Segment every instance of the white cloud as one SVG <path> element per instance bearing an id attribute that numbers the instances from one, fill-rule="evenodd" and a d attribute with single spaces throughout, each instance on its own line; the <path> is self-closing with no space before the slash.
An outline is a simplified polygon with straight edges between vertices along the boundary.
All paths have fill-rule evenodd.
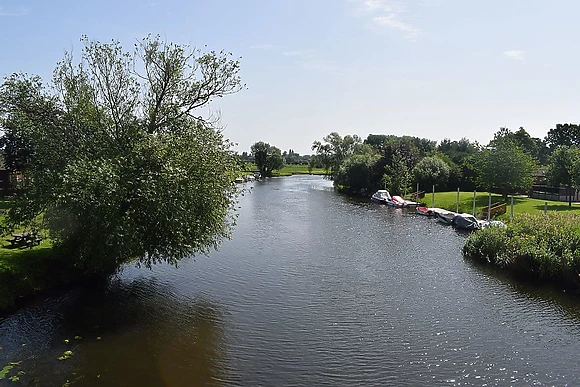
<path id="1" fill-rule="evenodd" d="M 398 3 L 392 0 L 354 0 L 359 6 L 355 13 L 358 15 L 363 15 L 369 18 L 374 25 L 384 28 L 394 29 L 405 34 L 407 38 L 414 40 L 422 33 L 421 29 L 403 20 L 403 15 L 407 13 L 407 10 Z"/>
<path id="2" fill-rule="evenodd" d="M 517 50 L 511 50 L 509 51 L 504 51 L 503 54 L 507 57 L 514 60 L 524 61 L 525 60 L 524 53 L 525 55 L 525 51 Z"/>
<path id="3" fill-rule="evenodd" d="M 0 6 L 0 17 L 3 16 L 25 16 L 29 14 L 31 10 L 28 8 L 20 7 L 16 9 L 12 10 L 7 10 L 3 7 Z"/>
<path id="4" fill-rule="evenodd" d="M 400 30 L 400 31 L 408 33 L 408 37 L 415 37 L 421 33 L 419 29 L 409 24 L 404 23 L 396 19 L 393 14 L 388 16 L 378 16 L 373 18 L 373 20 L 376 24 L 389 27 Z"/>

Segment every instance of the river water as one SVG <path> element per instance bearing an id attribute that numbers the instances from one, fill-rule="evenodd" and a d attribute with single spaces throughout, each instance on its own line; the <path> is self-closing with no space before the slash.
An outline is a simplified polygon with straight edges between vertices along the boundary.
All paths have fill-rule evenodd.
<path id="1" fill-rule="evenodd" d="M 74 386 L 193 386 L 202 385 L 285 386 L 550 385 L 580 385 L 580 302 L 562 292 L 516 282 L 490 269 L 463 259 L 460 252 L 466 236 L 427 218 L 334 193 L 330 182 L 319 177 L 297 176 L 258 182 L 240 199 L 238 224 L 231 241 L 225 241 L 220 251 L 181 262 L 178 268 L 160 264 L 151 270 L 129 266 L 111 280 L 60 293 L 23 308 L 0 321 L 0 368 L 15 362 L 7 376 L 19 376 L 19 381 L 0 380 L 0 385 L 61 386 L 67 382 Z M 69 359 L 57 360 L 66 351 L 73 351 Z"/>

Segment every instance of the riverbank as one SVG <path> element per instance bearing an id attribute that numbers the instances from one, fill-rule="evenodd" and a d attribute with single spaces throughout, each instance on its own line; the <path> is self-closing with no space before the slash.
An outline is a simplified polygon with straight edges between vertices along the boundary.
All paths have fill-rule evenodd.
<path id="1" fill-rule="evenodd" d="M 80 274 L 66 259 L 55 255 L 48 240 L 44 240 L 41 245 L 30 249 L 8 249 L 5 242 L 0 249 L 0 313 L 14 307 L 19 301 L 78 281 Z M 570 251 L 576 254 L 576 245 L 568 246 L 568 250 L 559 247 L 552 251 L 547 236 L 557 231 L 557 240 L 566 240 L 566 232 L 580 232 L 580 228 L 570 231 L 570 226 L 561 227 L 556 224 L 564 218 L 550 215 L 549 226 L 543 223 L 544 217 L 534 218 L 529 216 L 543 213 L 545 201 L 518 196 L 514 200 L 514 212 L 516 219 L 509 224 L 508 230 L 523 230 L 526 222 L 531 222 L 535 230 L 543 230 L 536 238 L 545 238 L 539 242 L 533 242 L 538 246 L 543 246 L 538 257 L 534 257 L 529 265 L 530 269 L 529 277 L 544 279 L 543 275 L 537 276 L 536 271 L 553 273 L 560 272 L 562 263 L 557 255 L 559 251 Z M 470 235 L 463 250 L 465 256 L 492 263 L 497 266 L 511 270 L 513 260 L 518 268 L 518 273 L 522 273 L 520 266 L 521 260 L 518 256 L 527 256 L 529 248 L 513 241 L 514 231 L 488 229 Z M 457 192 L 440 192 L 435 194 L 435 206 L 456 211 Z M 459 212 L 471 213 L 473 208 L 473 193 L 460 191 Z M 548 202 L 548 211 L 574 212 L 580 209 L 579 205 L 569 206 L 563 202 Z M 481 213 L 481 209 L 488 205 L 488 192 L 479 192 L 476 198 L 476 213 Z M 288 166 L 286 172 L 298 173 L 307 171 L 307 166 Z M 503 202 L 501 195 L 492 195 L 492 202 Z M 432 198 L 428 193 L 422 201 L 430 206 Z M 516 254 L 506 255 L 506 251 L 519 251 L 516 249 L 524 249 Z M 500 219 L 509 219 L 509 207 L 506 215 L 501 215 Z M 565 225 L 569 225 L 570 220 L 564 220 Z M 519 215 L 530 215 L 519 219 Z M 552 267 L 548 267 L 552 262 L 556 262 Z M 544 254 L 543 250 L 552 252 Z M 539 267 L 534 266 L 537 261 Z M 547 277 L 552 280 L 551 274 Z M 572 272 L 565 275 L 571 276 Z M 520 236 L 526 240 L 524 235 Z"/>
<path id="2" fill-rule="evenodd" d="M 509 223 L 507 228 L 489 228 L 477 231 L 469 235 L 462 249 L 464 257 L 486 262 L 524 278 L 551 282 L 562 288 L 580 292 L 580 214 L 569 212 L 563 213 L 551 212 L 547 214 L 521 214 L 516 216 Z"/>
<path id="3" fill-rule="evenodd" d="M 514 215 L 525 214 L 543 214 L 547 202 L 547 212 L 569 212 L 580 212 L 580 204 L 574 203 L 570 207 L 567 202 L 555 201 L 548 201 L 537 199 L 529 198 L 525 196 L 516 196 L 514 199 Z M 473 192 L 460 192 L 459 197 L 459 211 L 457 211 L 457 191 L 450 192 L 435 192 L 434 201 L 432 199 L 432 193 L 427 193 L 421 201 L 430 207 L 436 207 L 460 213 L 472 213 L 473 209 Z M 477 192 L 476 197 L 476 216 L 481 215 L 482 210 L 488 206 L 489 202 L 489 192 Z M 492 194 L 492 203 L 507 203 L 507 209 L 506 214 L 497 218 L 502 220 L 509 219 L 510 211 L 511 197 L 508 197 L 507 202 L 500 194 Z"/>
<path id="4" fill-rule="evenodd" d="M 40 245 L 29 249 L 10 249 L 4 244 L 0 249 L 0 315 L 17 306 L 21 301 L 79 281 L 80 274 L 71 263 L 56 254 L 49 241 L 43 241 Z"/>
<path id="5" fill-rule="evenodd" d="M 281 170 L 273 171 L 272 176 L 278 177 L 289 176 L 297 174 L 310 175 L 327 175 L 326 171 L 322 168 L 314 168 L 311 170 L 309 170 L 309 166 L 305 164 L 286 164 Z M 250 174 L 258 170 L 255 164 L 249 164 L 246 169 L 248 174 Z"/>

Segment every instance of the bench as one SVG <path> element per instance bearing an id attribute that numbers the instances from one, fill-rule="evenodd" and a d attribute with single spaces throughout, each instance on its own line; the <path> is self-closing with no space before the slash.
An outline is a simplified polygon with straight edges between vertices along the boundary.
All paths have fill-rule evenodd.
<path id="1" fill-rule="evenodd" d="M 417 198 L 422 199 L 425 197 L 425 191 L 421 191 L 417 192 L 412 192 L 410 196 L 410 200 L 414 201 L 418 201 Z"/>
<path id="2" fill-rule="evenodd" d="M 490 211 L 490 216 L 488 217 L 492 218 L 498 215 L 501 215 L 506 213 L 507 205 L 506 203 L 493 203 L 489 209 Z M 487 206 L 482 209 L 482 213 L 481 217 L 485 219 L 487 219 L 488 215 L 488 206 Z"/>
<path id="3" fill-rule="evenodd" d="M 42 239 L 35 230 L 31 232 L 27 232 L 19 233 L 12 234 L 12 239 L 8 240 L 13 248 L 18 247 L 27 247 L 31 248 L 41 243 Z"/>

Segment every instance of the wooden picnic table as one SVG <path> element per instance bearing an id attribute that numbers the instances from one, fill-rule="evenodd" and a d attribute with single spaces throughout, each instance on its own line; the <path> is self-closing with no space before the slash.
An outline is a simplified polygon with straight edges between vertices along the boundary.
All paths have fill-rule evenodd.
<path id="1" fill-rule="evenodd" d="M 13 238 L 9 240 L 12 247 L 17 247 L 26 246 L 31 247 L 40 244 L 43 238 L 38 237 L 38 233 L 35 231 L 30 231 L 32 232 L 14 233 L 12 235 Z"/>

